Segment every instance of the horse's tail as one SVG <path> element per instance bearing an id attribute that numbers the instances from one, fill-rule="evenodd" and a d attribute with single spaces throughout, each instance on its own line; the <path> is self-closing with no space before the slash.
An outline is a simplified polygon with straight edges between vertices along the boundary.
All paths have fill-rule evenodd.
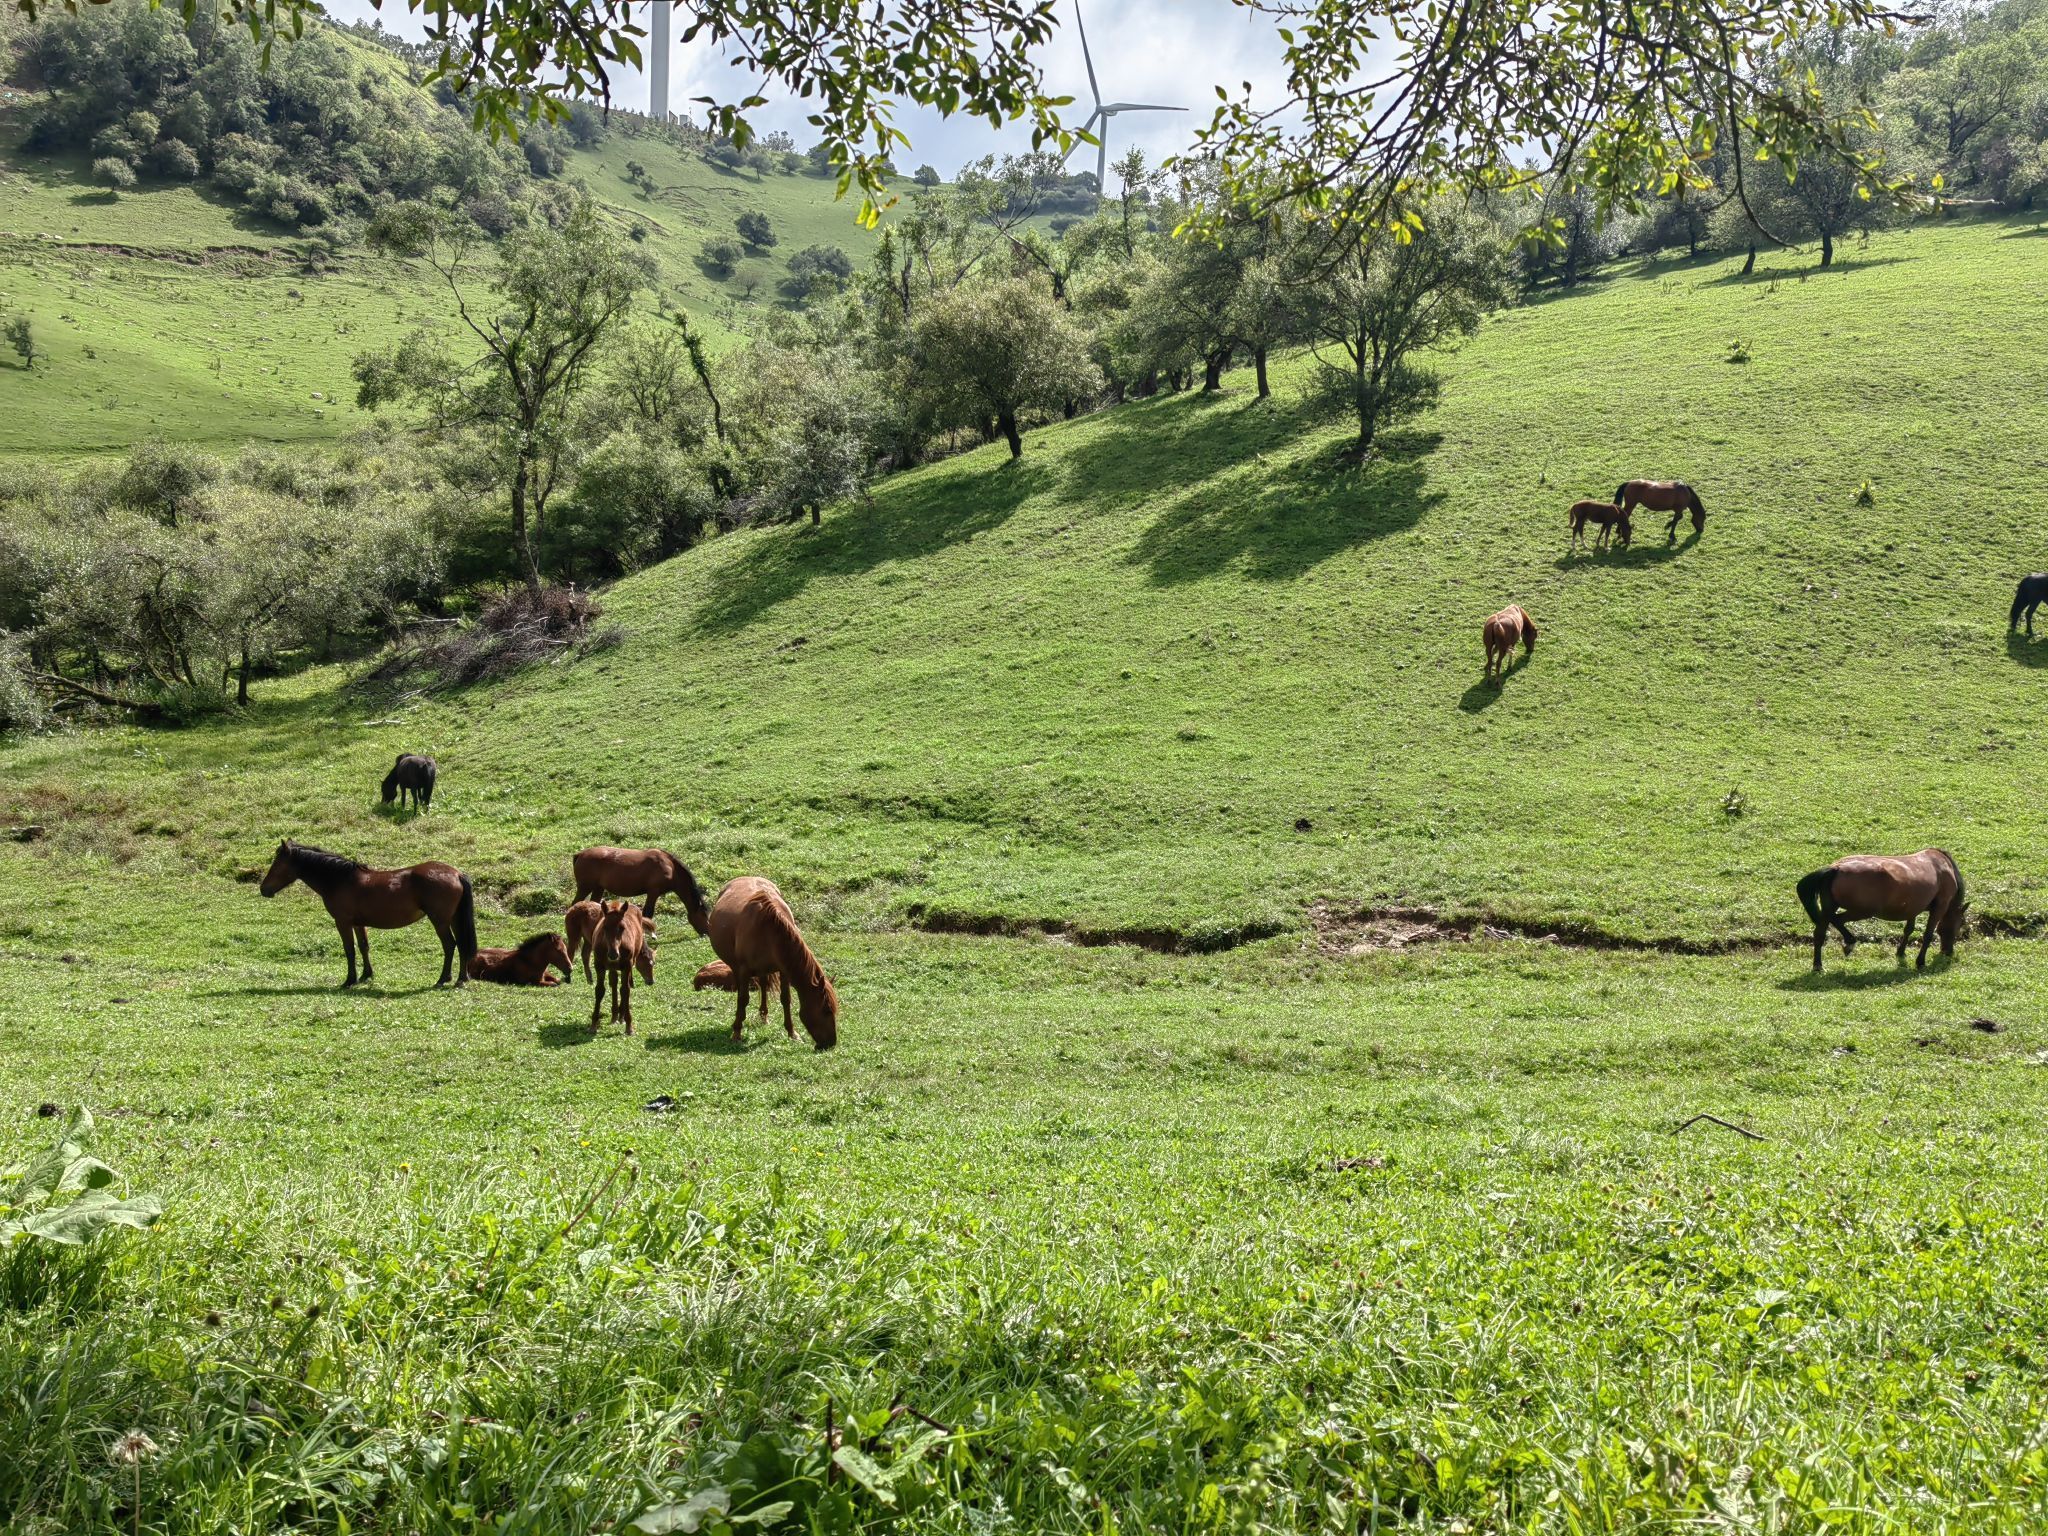
<path id="1" fill-rule="evenodd" d="M 454 916 L 457 946 L 465 967 L 479 949 L 473 889 L 471 878 L 465 874 L 459 876 L 461 892 Z"/>
<path id="2" fill-rule="evenodd" d="M 1627 488 L 1627 481 L 1618 486 L 1613 498 L 1614 505 L 1624 505 Z"/>
<path id="3" fill-rule="evenodd" d="M 1818 926 L 1824 919 L 1822 901 L 1831 895 L 1832 887 L 1837 872 L 1833 865 L 1811 873 L 1800 880 L 1797 886 L 1797 894 L 1810 919 Z"/>
<path id="4" fill-rule="evenodd" d="M 424 782 L 420 790 L 420 801 L 422 809 L 430 809 L 432 798 L 437 777 L 437 767 L 430 759 L 424 770 Z"/>

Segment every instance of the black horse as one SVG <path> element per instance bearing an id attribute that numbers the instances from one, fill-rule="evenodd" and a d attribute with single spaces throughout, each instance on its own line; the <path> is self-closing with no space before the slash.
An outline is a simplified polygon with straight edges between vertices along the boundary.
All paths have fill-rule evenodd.
<path id="1" fill-rule="evenodd" d="M 437 776 L 437 767 L 432 757 L 416 754 L 401 754 L 382 782 L 382 802 L 388 805 L 408 792 L 417 811 L 426 811 L 430 806 Z"/>
<path id="2" fill-rule="evenodd" d="M 2024 577 L 2020 582 L 2010 611 L 2009 632 L 2017 628 L 2024 613 L 2027 635 L 2030 640 L 2034 638 L 2033 621 L 2035 612 L 2044 602 L 2048 602 L 2048 573 L 2037 573 Z"/>

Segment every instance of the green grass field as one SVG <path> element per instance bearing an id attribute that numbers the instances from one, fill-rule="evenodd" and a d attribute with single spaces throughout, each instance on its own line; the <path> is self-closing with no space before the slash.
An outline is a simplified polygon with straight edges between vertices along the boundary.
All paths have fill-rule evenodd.
<path id="1" fill-rule="evenodd" d="M 710 1488 L 811 1530 L 2016 1531 L 2048 1520 L 2042 1171 L 2048 957 L 2033 938 L 1977 936 L 1921 974 L 1876 944 L 1809 977 L 1793 880 L 1843 851 L 1951 848 L 1989 925 L 2032 933 L 2043 920 L 2036 707 L 2047 649 L 2005 635 L 2013 579 L 2038 565 L 2048 247 L 2023 224 L 1928 227 L 1870 242 L 1826 275 L 1665 262 L 1499 316 L 1450 366 L 1443 406 L 1362 471 L 1341 466 L 1342 430 L 1303 419 L 1293 363 L 1265 404 L 1245 388 L 1118 409 L 892 479 L 823 523 L 720 538 L 607 594 L 628 641 L 598 656 L 434 703 L 357 695 L 333 669 L 268 683 L 246 717 L 189 731 L 68 733 L 0 747 L 0 824 L 45 830 L 0 852 L 1 1153 L 48 1138 L 35 1103 L 92 1104 L 105 1158 L 167 1207 L 155 1231 L 56 1266 L 16 1260 L 0 1315 L 0 1529 L 604 1531 Z M 445 856 L 477 878 L 490 944 L 548 923 L 584 843 L 664 843 L 712 882 L 760 871 L 784 884 L 841 990 L 841 1049 L 818 1057 L 768 1031 L 728 1045 L 729 998 L 686 989 L 706 947 L 672 916 L 638 1036 L 587 1035 L 588 991 L 433 993 L 436 947 L 422 928 L 376 939 L 377 985 L 343 995 L 338 941 L 303 889 L 264 904 L 247 880 L 286 834 L 388 863 Z M 1702 538 L 1568 557 L 1563 508 L 1630 475 L 1696 483 L 1711 513 Z M 1543 625 L 1537 652 L 1497 689 L 1480 682 L 1479 620 L 1514 599 Z M 443 771 L 431 816 L 379 815 L 374 784 L 397 750 L 433 751 Z M 1420 907 L 1524 935 L 1402 944 Z M 161 1446 L 134 1491 L 104 1447 L 133 1426 Z M 854 1450 L 828 1463 L 827 1407 Z"/>

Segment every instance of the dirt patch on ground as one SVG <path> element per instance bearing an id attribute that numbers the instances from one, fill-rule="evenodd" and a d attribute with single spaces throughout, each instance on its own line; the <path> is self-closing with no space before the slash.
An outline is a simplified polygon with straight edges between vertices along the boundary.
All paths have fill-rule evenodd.
<path id="1" fill-rule="evenodd" d="M 1505 939 L 1523 936 L 1510 929 L 1477 920 L 1449 920 L 1428 908 L 1370 909 L 1354 913 L 1319 902 L 1309 910 L 1314 946 L 1327 955 L 1342 957 L 1397 951 L 1420 945 L 1471 942 L 1478 939 Z M 1545 934 L 1542 942 L 1560 942 L 1555 934 Z"/>

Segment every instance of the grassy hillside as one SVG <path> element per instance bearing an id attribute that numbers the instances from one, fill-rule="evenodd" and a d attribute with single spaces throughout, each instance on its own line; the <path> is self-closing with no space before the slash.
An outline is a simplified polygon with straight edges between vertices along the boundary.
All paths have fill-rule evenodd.
<path id="1" fill-rule="evenodd" d="M 1821 276 L 1664 264 L 1498 317 L 1451 366 L 1443 407 L 1361 472 L 1281 388 L 1121 408 L 891 480 L 823 523 L 720 538 L 607 594 L 628 641 L 594 657 L 437 702 L 358 695 L 332 670 L 269 684 L 246 717 L 204 729 L 64 734 L 0 747 L 0 841 L 0 1097 L 101 1107 L 101 1152 L 170 1213 L 108 1264 L 23 1265 L 1 1313 L 0 1391 L 0 1520 L 127 1527 L 132 1496 L 98 1444 L 131 1424 L 156 1437 L 140 1514 L 161 1529 L 607 1530 L 713 1486 L 746 1504 L 789 1499 L 798 1528 L 1027 1529 L 2016 1531 L 2042 1519 L 2045 948 L 1979 936 L 1922 975 L 1875 946 L 1808 976 L 1791 882 L 1840 851 L 1944 844 L 1960 859 L 1980 916 L 2029 927 L 2042 918 L 2037 691 L 2048 649 L 2005 636 L 2012 579 L 2038 566 L 2048 246 L 2023 227 L 1983 223 L 1888 236 Z M 589 992 L 428 991 L 439 955 L 423 929 L 376 937 L 377 984 L 343 995 L 335 932 L 303 889 L 264 903 L 246 881 L 287 834 L 390 863 L 449 857 L 477 877 L 487 944 L 551 923 L 579 845 L 661 841 L 714 881 L 761 871 L 783 883 L 841 989 L 841 1049 L 816 1057 L 769 1031 L 729 1045 L 730 999 L 686 989 L 706 947 L 671 915 L 637 1036 L 587 1034 Z M 1689 477 L 1711 510 L 1703 538 L 1570 557 L 1563 508 L 1632 474 Z M 1498 689 L 1480 682 L 1479 620 L 1513 599 L 1543 626 L 1536 654 Z M 431 816 L 380 815 L 374 785 L 396 750 L 425 750 L 443 766 Z M 1377 909 L 1425 905 L 1540 934 L 1450 942 Z M 959 1433 L 920 1443 L 886 1418 L 899 1397 Z M 1734 941 L 1740 953 L 1677 956 L 1599 943 Z M 831 1469 L 826 1413 L 871 1454 Z M 0 1117 L 0 1162 L 47 1133 Z M 918 928 L 1036 926 L 1068 933 L 976 938 Z M 1174 955 L 1073 937 L 1224 948 Z"/>
<path id="2" fill-rule="evenodd" d="M 92 182 L 86 155 L 33 155 L 21 144 L 35 91 L 0 87 L 0 311 L 27 313 L 50 360 L 32 375 L 0 362 L 0 454 L 73 456 L 118 450 L 153 436 L 226 448 L 247 440 L 313 443 L 363 426 L 348 371 L 352 358 L 421 324 L 451 323 L 444 288 L 432 270 L 353 249 L 324 276 L 304 270 L 294 232 L 189 185 L 150 180 L 118 196 Z M 833 182 L 811 176 L 734 173 L 632 129 L 623 117 L 597 148 L 571 153 L 563 178 L 585 184 L 626 233 L 638 226 L 661 274 L 646 304 L 685 308 L 716 345 L 727 345 L 787 298 L 778 288 L 790 256 L 810 245 L 830 243 L 863 260 L 875 236 L 855 223 L 856 201 L 837 200 Z M 733 220 L 745 210 L 766 213 L 780 243 L 722 280 L 708 275 L 696 258 L 707 243 L 733 235 Z M 637 159 L 656 186 L 649 197 L 625 178 L 625 162 Z M 399 65 L 366 42 L 350 45 L 395 71 Z"/>

